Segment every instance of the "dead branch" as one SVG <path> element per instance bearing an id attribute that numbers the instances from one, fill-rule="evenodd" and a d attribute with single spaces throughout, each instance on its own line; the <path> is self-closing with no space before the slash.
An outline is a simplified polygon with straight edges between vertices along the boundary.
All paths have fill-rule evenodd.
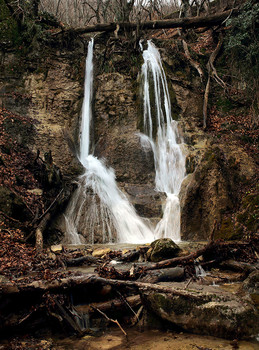
<path id="1" fill-rule="evenodd" d="M 64 190 L 62 188 L 61 190 L 55 198 L 50 205 L 38 219 L 39 220 L 45 216 L 53 206 L 60 196 Z"/>
<path id="2" fill-rule="evenodd" d="M 184 47 L 184 52 L 186 57 L 189 61 L 192 66 L 196 69 L 200 77 L 201 81 L 202 82 L 203 82 L 204 74 L 202 69 L 201 68 L 200 64 L 192 58 L 189 51 L 188 46 L 185 40 L 183 39 L 182 38 L 183 49 Z"/>

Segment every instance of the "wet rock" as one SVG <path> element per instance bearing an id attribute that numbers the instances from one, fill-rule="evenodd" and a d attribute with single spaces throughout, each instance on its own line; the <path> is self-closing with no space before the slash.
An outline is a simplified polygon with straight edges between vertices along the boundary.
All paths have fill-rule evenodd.
<path id="1" fill-rule="evenodd" d="M 241 299 L 234 295 L 225 291 L 220 291 L 214 287 L 210 286 L 200 286 L 193 283 L 188 286 L 188 290 L 184 291 L 184 283 L 163 283 L 161 284 L 172 289 L 172 294 L 153 292 L 143 292 L 142 298 L 148 308 L 164 319 L 190 332 L 201 334 L 213 335 L 218 337 L 234 339 L 239 338 L 247 338 L 258 334 L 259 328 L 259 319 L 258 312 L 250 302 L 249 298 L 242 297 Z M 175 295 L 181 290 L 180 295 Z"/>
<path id="2" fill-rule="evenodd" d="M 255 270 L 257 271 L 252 272 L 243 283 L 242 288 L 244 290 L 251 294 L 257 294 L 259 297 L 259 270 Z"/>
<path id="3" fill-rule="evenodd" d="M 96 140 L 95 153 L 99 158 L 106 158 L 108 167 L 109 165 L 115 170 L 117 181 L 134 184 L 144 184 L 154 182 L 154 163 L 152 150 L 144 152 L 142 148 L 139 135 L 137 135 L 138 130 L 138 118 L 142 119 L 142 115 L 139 117 L 137 112 L 136 99 L 131 79 L 124 75 L 117 73 L 106 73 L 98 76 L 96 82 L 97 89 L 96 93 L 95 114 L 96 118 L 95 123 L 95 136 Z"/>
<path id="4" fill-rule="evenodd" d="M 175 243 L 169 238 L 162 238 L 154 241 L 151 244 L 152 251 L 150 251 L 149 260 L 156 262 L 170 258 L 172 258 L 177 255 L 180 249 L 178 245 Z"/>
<path id="5" fill-rule="evenodd" d="M 134 206 L 138 214 L 143 217 L 153 218 L 154 217 L 161 217 L 162 213 L 162 206 L 165 199 L 165 194 L 155 191 L 153 186 L 148 184 L 140 184 L 142 185 L 134 184 L 135 185 L 129 184 L 125 184 L 124 189 L 128 195 L 131 202 Z"/>

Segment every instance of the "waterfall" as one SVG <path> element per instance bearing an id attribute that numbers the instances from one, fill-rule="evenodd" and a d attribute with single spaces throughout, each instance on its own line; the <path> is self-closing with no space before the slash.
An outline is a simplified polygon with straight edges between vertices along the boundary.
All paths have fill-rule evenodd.
<path id="1" fill-rule="evenodd" d="M 84 243 L 80 237 L 78 231 L 88 237 L 88 243 L 95 243 L 95 238 L 96 230 L 101 232 L 103 242 L 113 242 L 116 235 L 116 242 L 127 243 L 143 243 L 150 242 L 154 239 L 154 235 L 150 229 L 136 213 L 133 207 L 129 202 L 127 198 L 119 188 L 116 183 L 114 170 L 106 167 L 105 163 L 90 153 L 90 133 L 92 117 L 93 74 L 93 50 L 94 42 L 93 39 L 89 42 L 86 62 L 84 92 L 84 96 L 81 119 L 80 146 L 80 152 L 79 159 L 85 169 L 85 173 L 78 178 L 78 187 L 73 196 L 69 204 L 65 213 L 66 233 L 65 242 L 72 244 L 77 244 Z"/>
<path id="2" fill-rule="evenodd" d="M 144 62 L 142 66 L 144 127 L 145 135 L 141 136 L 142 143 L 147 147 L 147 143 L 153 151 L 156 175 L 155 182 L 157 191 L 166 193 L 167 198 L 163 212 L 163 217 L 157 225 L 155 231 L 156 238 L 166 237 L 171 238 L 175 241 L 180 241 L 180 212 L 179 193 L 182 181 L 185 175 L 185 156 L 182 151 L 183 147 L 183 141 L 178 132 L 177 122 L 172 119 L 170 98 L 165 74 L 158 49 L 154 45 L 149 39 L 147 48 L 145 51 L 140 43 L 143 54 Z"/>

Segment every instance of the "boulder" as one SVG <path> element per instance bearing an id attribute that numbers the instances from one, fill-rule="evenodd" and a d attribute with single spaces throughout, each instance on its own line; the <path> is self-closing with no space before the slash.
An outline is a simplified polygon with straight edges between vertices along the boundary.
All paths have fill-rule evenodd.
<path id="1" fill-rule="evenodd" d="M 240 186 L 245 185 L 250 181 L 256 173 L 256 168 L 254 162 L 242 148 L 236 144 L 232 144 L 228 147 L 224 144 L 217 143 L 208 148 L 193 174 L 189 174 L 183 182 L 180 194 L 181 208 L 181 235 L 183 240 L 208 240 L 213 230 L 215 221 L 222 224 L 222 231 L 225 231 L 220 235 L 216 234 L 216 238 L 226 238 L 230 239 L 233 226 L 230 222 L 223 222 L 224 214 L 231 212 L 239 202 L 239 190 Z M 247 161 L 247 173 L 245 170 L 245 164 Z"/>
<path id="2" fill-rule="evenodd" d="M 169 238 L 161 238 L 152 242 L 151 245 L 152 250 L 149 250 L 149 252 L 148 257 L 150 261 L 156 262 L 167 259 L 172 258 L 178 253 L 180 249 L 178 245 L 175 243 Z"/>
<path id="3" fill-rule="evenodd" d="M 259 328 L 259 317 L 257 309 L 255 308 L 248 297 L 242 297 L 242 300 L 235 295 L 212 286 L 203 286 L 193 283 L 188 286 L 188 290 L 184 290 L 184 283 L 160 283 L 164 286 L 171 289 L 171 293 L 165 293 L 150 291 L 143 291 L 142 299 L 147 308 L 162 318 L 187 331 L 199 334 L 212 335 L 223 338 L 231 339 L 252 337 L 258 334 Z"/>

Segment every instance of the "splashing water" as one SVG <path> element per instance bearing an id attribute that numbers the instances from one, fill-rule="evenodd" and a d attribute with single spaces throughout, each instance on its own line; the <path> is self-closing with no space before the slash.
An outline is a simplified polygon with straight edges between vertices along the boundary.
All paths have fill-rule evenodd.
<path id="1" fill-rule="evenodd" d="M 172 119 L 171 112 L 171 105 L 165 73 L 163 69 L 159 51 L 149 39 L 148 43 L 148 47 L 145 51 L 140 43 L 140 46 L 143 52 L 143 56 L 144 62 L 142 66 L 143 96 L 144 120 L 144 130 L 145 134 L 141 138 L 141 142 L 147 149 L 148 142 L 153 150 L 156 174 L 155 181 L 157 191 L 165 192 L 167 197 L 164 209 L 163 217 L 156 227 L 155 232 L 156 238 L 166 237 L 171 238 L 175 241 L 180 241 L 180 212 L 179 193 L 182 181 L 185 175 L 185 156 L 182 150 L 183 146 L 183 142 L 178 132 L 177 122 Z M 154 138 L 155 130 L 156 134 Z"/>
<path id="2" fill-rule="evenodd" d="M 93 50 L 94 40 L 89 41 L 86 65 L 84 92 L 84 99 L 82 109 L 81 131 L 80 144 L 80 152 L 79 159 L 85 169 L 85 173 L 78 179 L 78 187 L 73 196 L 68 206 L 65 214 L 66 232 L 65 242 L 72 244 L 78 244 L 83 243 L 78 233 L 79 228 L 83 236 L 88 238 L 89 243 L 95 243 L 96 230 L 102 233 L 102 242 L 113 242 L 115 234 L 117 242 L 124 243 L 143 243 L 150 242 L 154 239 L 154 235 L 149 228 L 136 213 L 133 207 L 128 201 L 126 196 L 121 192 L 117 186 L 113 169 L 105 167 L 104 162 L 90 154 L 90 131 L 92 115 L 93 75 Z"/>

